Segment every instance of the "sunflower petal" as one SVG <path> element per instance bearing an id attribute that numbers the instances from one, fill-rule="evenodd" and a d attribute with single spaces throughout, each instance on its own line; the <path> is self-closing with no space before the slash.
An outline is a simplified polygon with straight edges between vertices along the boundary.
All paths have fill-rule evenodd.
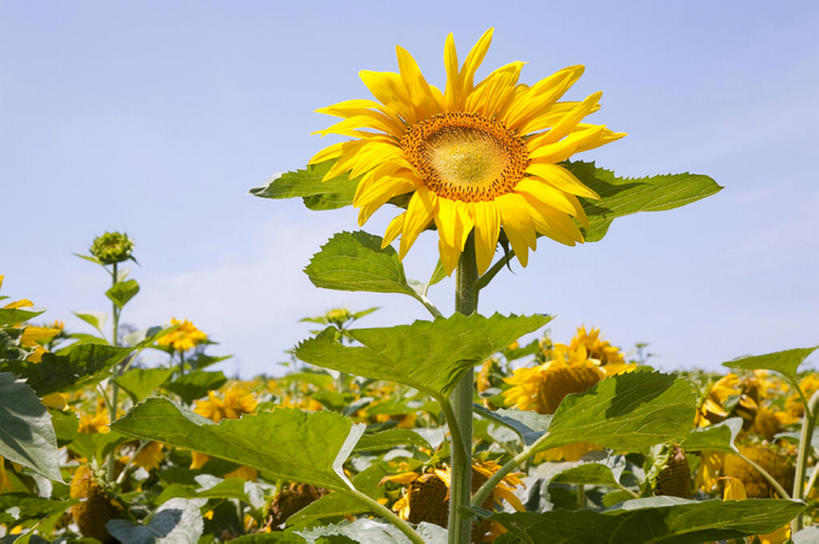
<path id="1" fill-rule="evenodd" d="M 554 164 L 548 164 L 534 163 L 529 165 L 526 172 L 542 179 L 559 189 L 568 193 L 592 199 L 600 199 L 599 195 L 580 181 L 568 170 L 562 166 Z"/>
<path id="2" fill-rule="evenodd" d="M 418 236 L 429 224 L 434 218 L 437 201 L 437 196 L 429 190 L 425 188 L 420 188 L 413 195 L 410 200 L 406 213 L 399 251 L 399 258 L 403 259 L 406 254 L 414 243 Z"/>
<path id="3" fill-rule="evenodd" d="M 471 205 L 474 215 L 475 232 L 476 254 L 476 260 L 479 274 L 483 274 L 489 267 L 493 258 L 497 244 L 500 230 L 501 218 L 499 210 L 495 203 L 490 201 L 481 201 Z"/>

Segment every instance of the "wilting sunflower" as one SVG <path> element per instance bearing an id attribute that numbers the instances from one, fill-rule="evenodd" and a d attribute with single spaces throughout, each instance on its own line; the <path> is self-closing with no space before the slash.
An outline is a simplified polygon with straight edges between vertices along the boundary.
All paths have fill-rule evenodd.
<path id="1" fill-rule="evenodd" d="M 349 100 L 317 111 L 344 119 L 319 134 L 338 134 L 356 139 L 331 145 L 313 156 L 311 164 L 338 159 L 323 179 L 330 179 L 347 171 L 351 177 L 361 176 L 352 205 L 360 208 L 359 222 L 362 226 L 377 209 L 395 197 L 408 196 L 407 210 L 393 219 L 385 233 L 384 246 L 401 236 L 399 254 L 402 259 L 423 230 L 433 222 L 438 229 L 441 260 L 448 274 L 455 268 L 469 234 L 474 228 L 478 269 L 481 273 L 489 267 L 502 231 L 523 266 L 527 265 L 529 248 L 535 250 L 537 233 L 571 246 L 584 240 L 576 222 L 588 224 L 578 196 L 595 199 L 600 197 L 559 163 L 576 153 L 592 149 L 625 136 L 603 126 L 584 123 L 582 119 L 599 108 L 600 91 L 580 102 L 558 101 L 583 72 L 584 66 L 569 66 L 531 86 L 517 82 L 524 63 L 517 61 L 498 68 L 477 84 L 473 80 L 492 39 L 492 28 L 483 34 L 460 67 L 452 33 L 446 39 L 444 55 L 446 84 L 444 92 L 427 82 L 411 54 L 397 46 L 399 73 L 362 71 L 358 75 L 377 100 Z"/>

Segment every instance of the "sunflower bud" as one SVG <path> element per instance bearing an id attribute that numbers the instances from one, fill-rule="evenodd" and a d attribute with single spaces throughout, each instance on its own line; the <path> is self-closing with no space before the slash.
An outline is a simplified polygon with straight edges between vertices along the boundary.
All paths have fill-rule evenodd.
<path id="1" fill-rule="evenodd" d="M 90 253 L 100 261 L 104 265 L 119 263 L 133 258 L 132 253 L 134 246 L 134 242 L 126 233 L 112 232 L 107 232 L 95 239 L 90 249 Z"/>

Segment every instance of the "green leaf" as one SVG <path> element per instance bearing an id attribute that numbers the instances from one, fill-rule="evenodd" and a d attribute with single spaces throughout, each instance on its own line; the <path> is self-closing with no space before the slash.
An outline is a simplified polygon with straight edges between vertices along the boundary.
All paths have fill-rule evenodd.
<path id="1" fill-rule="evenodd" d="M 397 253 L 391 246 L 381 248 L 382 238 L 362 231 L 337 233 L 313 256 L 305 271 L 314 285 L 324 288 L 351 291 L 362 291 L 405 294 L 418 298 L 417 294 L 409 284 L 405 276 L 404 270 Z"/>
<path id="2" fill-rule="evenodd" d="M 106 295 L 118 308 L 122 308 L 139 292 L 140 288 L 136 280 L 131 279 L 117 283 L 106 291 Z"/>
<path id="3" fill-rule="evenodd" d="M 386 450 L 405 445 L 409 445 L 420 448 L 433 449 L 427 440 L 422 437 L 417 433 L 409 429 L 395 428 L 384 431 L 373 433 L 365 433 L 360 439 L 355 448 L 355 452 L 373 452 Z"/>
<path id="4" fill-rule="evenodd" d="M 612 472 L 611 467 L 601 463 L 595 463 L 584 463 L 560 472 L 551 479 L 551 483 L 585 484 L 590 485 L 601 485 L 613 487 L 620 487 L 619 483 Z"/>
<path id="5" fill-rule="evenodd" d="M 10 524 L 14 525 L 20 522 L 35 519 L 41 519 L 56 513 L 62 513 L 79 500 L 75 499 L 54 499 L 44 498 L 22 493 L 2 493 L 0 496 L 0 524 Z M 8 513 L 15 507 L 19 509 L 16 517 Z"/>
<path id="6" fill-rule="evenodd" d="M 75 316 L 94 327 L 100 334 L 104 334 L 102 329 L 108 316 L 105 313 L 97 311 L 88 311 L 82 313 L 78 312 L 74 312 Z"/>
<path id="7" fill-rule="evenodd" d="M 726 367 L 738 369 L 747 369 L 749 370 L 760 369 L 772 370 L 780 373 L 794 381 L 798 381 L 797 373 L 797 369 L 802 362 L 819 347 L 818 345 L 813 347 L 792 349 L 761 355 L 745 357 L 722 363 Z"/>
<path id="8" fill-rule="evenodd" d="M 122 389 L 128 393 L 135 403 L 140 401 L 147 397 L 166 381 L 169 376 L 173 373 L 173 370 L 168 368 L 154 368 L 150 369 L 134 368 L 114 379 L 114 380 Z"/>
<path id="9" fill-rule="evenodd" d="M 283 409 L 252 415 L 246 415 L 240 419 L 226 419 L 217 424 L 163 398 L 151 398 L 134 408 L 125 416 L 112 424 L 112 429 L 124 434 L 143 439 L 160 441 L 173 446 L 192 449 L 217 458 L 252 467 L 283 479 L 307 483 L 331 489 L 346 489 L 348 485 L 341 466 L 364 430 L 364 425 L 353 425 L 352 420 L 333 412 L 326 411 L 307 413 L 291 409 Z"/>
<path id="10" fill-rule="evenodd" d="M 231 544 L 305 544 L 304 538 L 291 532 L 285 531 L 274 531 L 269 533 L 255 533 L 243 535 L 231 540 Z M 319 540 L 319 544 L 325 544 L 325 543 Z"/>
<path id="11" fill-rule="evenodd" d="M 56 436 L 58 448 L 72 441 L 78 433 L 78 427 L 79 421 L 77 415 L 71 411 L 62 411 L 54 409 L 48 409 L 49 413 L 51 417 Z"/>
<path id="12" fill-rule="evenodd" d="M 585 231 L 585 241 L 590 242 L 599 241 L 604 237 L 611 223 L 615 218 L 643 211 L 661 211 L 676 208 L 696 201 L 716 193 L 722 189 L 712 178 L 704 175 L 686 173 L 660 175 L 638 178 L 622 178 L 615 175 L 612 171 L 597 167 L 593 162 L 575 161 L 567 161 L 564 165 L 582 182 L 596 192 L 602 198 L 598 200 L 580 199 L 589 219 L 590 226 Z"/>
<path id="13" fill-rule="evenodd" d="M 333 492 L 322 497 L 290 516 L 286 522 L 287 526 L 299 525 L 304 526 L 313 521 L 330 517 L 340 517 L 368 512 L 369 508 L 358 500 L 343 493 Z M 383 497 L 384 493 L 384 487 L 379 485 L 383 477 L 390 473 L 387 466 L 384 462 L 377 462 L 361 472 L 353 478 L 352 482 L 356 489 L 375 499 Z"/>
<path id="14" fill-rule="evenodd" d="M 46 310 L 26 310 L 14 308 L 0 308 L 0 325 L 13 325 L 23 323 L 43 313 Z"/>
<path id="15" fill-rule="evenodd" d="M 109 432 L 107 433 L 78 433 L 71 442 L 68 447 L 81 456 L 101 462 L 118 446 L 128 441 L 128 438 L 121 434 L 116 432 Z"/>
<path id="16" fill-rule="evenodd" d="M 226 383 L 227 379 L 222 371 L 209 371 L 197 370 L 184 375 L 169 383 L 163 384 L 163 388 L 180 396 L 186 404 L 190 404 L 194 400 L 203 397 L 210 391 L 217 389 Z"/>
<path id="17" fill-rule="evenodd" d="M 122 519 L 114 519 L 107 522 L 106 527 L 109 533 L 121 542 L 126 542 L 130 544 L 196 544 L 204 530 L 204 525 L 200 510 L 205 501 L 193 501 L 177 498 L 170 500 L 164 504 L 151 515 L 146 524 L 140 524 Z"/>
<path id="18" fill-rule="evenodd" d="M 76 344 L 54 353 L 44 353 L 40 364 L 26 361 L 0 361 L 0 372 L 11 372 L 25 379 L 40 397 L 56 392 L 67 392 L 83 388 L 87 384 L 96 382 L 107 376 L 111 368 L 122 361 L 132 353 L 132 348 L 122 348 L 98 344 Z"/>
<path id="19" fill-rule="evenodd" d="M 175 484 L 165 487 L 160 495 L 156 498 L 156 504 L 161 504 L 173 498 L 216 498 L 237 499 L 249 504 L 251 503 L 245 490 L 245 481 L 240 478 L 223 479 L 214 485 L 201 489 L 197 489 L 189 485 Z"/>
<path id="20" fill-rule="evenodd" d="M 772 532 L 787 523 L 806 507 L 803 503 L 776 499 L 751 499 L 740 501 L 657 501 L 638 499 L 624 503 L 622 509 L 603 513 L 586 510 L 578 511 L 557 510 L 544 513 L 521 512 L 492 514 L 489 519 L 500 522 L 513 534 L 525 542 L 547 542 L 557 544 L 654 544 L 658 543 L 681 544 L 722 540 Z"/>
<path id="21" fill-rule="evenodd" d="M 39 474 L 52 480 L 62 481 L 58 460 L 58 453 L 55 433 L 48 412 L 32 389 L 9 373 L 0 373 L 0 456 L 9 460 L 30 468 Z"/>
<path id="22" fill-rule="evenodd" d="M 682 448 L 686 451 L 716 451 L 735 452 L 734 440 L 738 434 L 742 429 L 743 421 L 741 417 L 732 417 L 718 424 L 692 430 L 688 434 L 681 444 Z"/>
<path id="23" fill-rule="evenodd" d="M 358 181 L 357 179 L 350 180 L 346 173 L 324 182 L 320 181 L 329 170 L 336 160 L 330 160 L 314 165 L 309 165 L 304 169 L 275 176 L 268 181 L 267 185 L 250 189 L 250 193 L 259 197 L 278 199 L 283 198 L 302 197 L 306 207 L 313 210 L 334 209 L 344 207 L 352 204 Z"/>
<path id="24" fill-rule="evenodd" d="M 617 450 L 642 451 L 654 444 L 673 440 L 680 441 L 692 427 L 697 398 L 689 381 L 668 374 L 640 370 L 613 376 L 605 379 L 584 393 L 568 395 L 560 404 L 552 419 L 547 436 L 535 451 L 585 441 Z"/>
<path id="25" fill-rule="evenodd" d="M 484 407 L 478 404 L 473 404 L 473 412 L 478 414 L 510 429 L 516 433 L 524 444 L 528 446 L 540 438 L 549 427 L 552 417 L 551 415 L 542 414 L 532 411 L 522 411 L 515 409 L 499 409 L 495 411 L 491 411 Z"/>
<path id="26" fill-rule="evenodd" d="M 295 355 L 306 362 L 322 367 L 338 370 L 374 379 L 383 379 L 408 385 L 432 395 L 448 395 L 463 372 L 517 338 L 541 327 L 551 319 L 544 315 L 507 317 L 497 314 L 489 318 L 476 314 L 469 316 L 455 313 L 451 318 L 437 318 L 433 321 L 417 321 L 412 324 L 386 328 L 350 329 L 344 334 L 361 343 L 362 347 L 343 346 L 338 340 L 338 332 L 333 328 L 326 329 L 317 336 L 301 343 L 295 350 Z"/>

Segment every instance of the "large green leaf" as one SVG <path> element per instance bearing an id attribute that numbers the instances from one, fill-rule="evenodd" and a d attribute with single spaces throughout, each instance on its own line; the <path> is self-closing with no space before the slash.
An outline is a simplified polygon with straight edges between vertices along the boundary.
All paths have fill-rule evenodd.
<path id="1" fill-rule="evenodd" d="M 382 451 L 405 445 L 409 445 L 429 450 L 433 449 L 429 442 L 413 430 L 400 428 L 394 428 L 383 431 L 363 434 L 355 448 L 355 452 L 373 452 Z"/>
<path id="2" fill-rule="evenodd" d="M 333 328 L 326 329 L 317 336 L 301 343 L 294 351 L 297 357 L 309 363 L 374 379 L 382 379 L 405 384 L 433 395 L 448 395 L 463 372 L 521 336 L 542 327 L 551 319 L 545 315 L 507 317 L 497 314 L 488 318 L 475 314 L 468 316 L 456 313 L 448 318 L 438 318 L 433 321 L 417 321 L 410 325 L 403 325 L 386 328 L 350 329 L 345 334 L 360 343 L 361 347 L 344 346 L 338 339 L 338 331 Z"/>
<path id="3" fill-rule="evenodd" d="M 128 393 L 135 402 L 141 401 L 157 389 L 174 371 L 168 368 L 154 368 L 150 369 L 134 368 L 114 379 L 114 380 L 122 389 Z"/>
<path id="4" fill-rule="evenodd" d="M 31 387 L 16 379 L 11 373 L 0 373 L 0 456 L 9 460 L 30 468 L 49 479 L 62 481 L 59 468 L 56 438 L 50 416 Z"/>
<path id="5" fill-rule="evenodd" d="M 13 308 L 0 308 L 0 325 L 13 325 L 23 323 L 43 313 L 46 310 L 28 310 Z"/>
<path id="6" fill-rule="evenodd" d="M 612 171 L 597 167 L 593 162 L 575 161 L 567 161 L 564 165 L 581 181 L 600 195 L 600 200 L 583 200 L 582 204 L 588 216 L 590 225 L 585 231 L 585 241 L 590 242 L 599 241 L 604 237 L 611 223 L 615 218 L 643 211 L 661 211 L 676 208 L 696 201 L 716 193 L 723 188 L 711 178 L 704 175 L 686 173 L 680 174 L 669 174 L 638 178 L 622 178 L 615 175 Z"/>
<path id="7" fill-rule="evenodd" d="M 560 472 L 551 479 L 551 483 L 589 484 L 587 485 L 601 485 L 613 487 L 621 487 L 619 482 L 608 465 L 601 463 L 583 463 Z"/>
<path id="8" fill-rule="evenodd" d="M 414 297 L 418 296 L 406 279 L 403 266 L 399 260 L 397 252 L 390 246 L 382 249 L 380 237 L 362 231 L 337 233 L 312 258 L 305 271 L 314 285 L 323 288 L 352 291 L 363 291 L 406 294 Z"/>
<path id="9" fill-rule="evenodd" d="M 13 373 L 22 378 L 26 378 L 27 382 L 41 397 L 53 392 L 66 392 L 79 389 L 90 383 L 98 381 L 106 376 L 112 367 L 122 361 L 134 350 L 130 348 L 122 348 L 98 344 L 79 344 L 70 346 L 56 353 L 44 353 L 40 364 L 26 361 L 0 361 L 0 371 Z"/>
<path id="10" fill-rule="evenodd" d="M 165 503 L 142 524 L 122 519 L 109 520 L 106 526 L 109 533 L 121 542 L 132 544 L 196 544 L 203 532 L 205 526 L 199 509 L 206 500 L 188 500 L 181 498 L 174 498 Z"/>
<path id="11" fill-rule="evenodd" d="M 122 308 L 139 292 L 140 288 L 136 280 L 131 279 L 117 283 L 106 291 L 106 295 L 118 308 Z"/>
<path id="12" fill-rule="evenodd" d="M 819 346 L 793 349 L 755 356 L 749 356 L 722 363 L 724 366 L 737 369 L 763 369 L 776 371 L 795 381 L 798 379 L 797 374 L 797 370 L 800 364 L 811 354 L 816 350 Z"/>
<path id="13" fill-rule="evenodd" d="M 684 379 L 668 374 L 639 370 L 634 372 L 609 377 L 584 393 L 568 395 L 561 403 L 554 415 L 547 436 L 540 442 L 538 450 L 586 441 L 617 450 L 632 451 L 643 451 L 654 444 L 671 440 L 680 441 L 692 427 L 697 398 L 690 383 Z"/>
<path id="14" fill-rule="evenodd" d="M 741 417 L 732 417 L 716 425 L 695 429 L 689 432 L 681 445 L 685 451 L 716 451 L 735 452 L 734 440 L 738 434 L 742 429 L 743 421 Z"/>
<path id="15" fill-rule="evenodd" d="M 552 416 L 547 414 L 539 414 L 533 411 L 523 411 L 515 409 L 499 409 L 492 412 L 483 406 L 474 403 L 473 408 L 474 412 L 503 426 L 510 429 L 518 435 L 523 443 L 528 446 L 533 443 L 544 434 L 551 422 Z"/>
<path id="16" fill-rule="evenodd" d="M 278 409 L 274 411 L 225 420 L 217 424 L 163 398 L 151 398 L 134 408 L 125 416 L 112 424 L 112 429 L 123 434 L 143 439 L 160 441 L 173 446 L 192 449 L 214 457 L 255 468 L 277 477 L 337 490 L 347 488 L 348 484 L 341 466 L 364 430 L 364 425 L 353 425 L 352 420 L 336 413 L 327 411 L 307 413 L 291 409 Z"/>
<path id="17" fill-rule="evenodd" d="M 722 540 L 772 532 L 793 519 L 806 506 L 801 502 L 769 499 L 752 499 L 740 501 L 660 501 L 640 499 L 624 503 L 623 509 L 605 512 L 559 510 L 543 513 L 520 512 L 491 514 L 490 518 L 503 524 L 511 533 L 522 541 L 532 543 L 548 542 L 552 544 L 632 544 L 638 542 L 642 544 L 667 543 L 682 544 Z"/>
<path id="18" fill-rule="evenodd" d="M 283 198 L 302 197 L 305 205 L 312 210 L 333 209 L 351 205 L 357 185 L 357 180 L 350 180 L 347 175 L 343 174 L 325 182 L 320 181 L 336 160 L 331 160 L 314 165 L 310 165 L 303 169 L 274 176 L 265 186 L 251 188 L 250 193 L 259 197 L 278 199 Z"/>
<path id="19" fill-rule="evenodd" d="M 208 371 L 198 370 L 184 375 L 169 383 L 164 384 L 163 388 L 180 396 L 184 402 L 188 404 L 199 398 L 205 396 L 209 391 L 217 389 L 226 383 L 227 379 L 222 371 Z"/>

